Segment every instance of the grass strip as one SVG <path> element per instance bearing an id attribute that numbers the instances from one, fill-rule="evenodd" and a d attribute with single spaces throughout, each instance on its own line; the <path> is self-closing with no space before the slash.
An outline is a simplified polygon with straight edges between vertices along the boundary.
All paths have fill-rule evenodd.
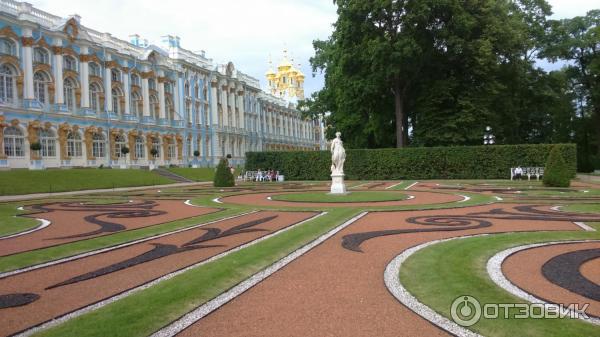
<path id="1" fill-rule="evenodd" d="M 34 228 L 41 223 L 35 219 L 23 217 L 19 217 L 16 215 L 27 213 L 26 211 L 19 211 L 16 204 L 0 204 L 0 236 L 5 236 L 25 231 Z"/>
<path id="2" fill-rule="evenodd" d="M 184 314 L 215 297 L 257 272 L 263 269 L 329 230 L 337 226 L 358 213 L 355 209 L 335 209 L 326 215 L 237 252 L 233 253 L 218 260 L 199 267 L 97 310 L 81 316 L 51 329 L 41 332 L 38 336 L 71 336 L 86 337 L 99 336 L 126 337 L 147 336 Z"/>
<path id="3" fill-rule="evenodd" d="M 496 286 L 489 277 L 486 270 L 487 261 L 497 252 L 513 247 L 533 243 L 559 240 L 596 239 L 600 238 L 600 232 L 536 232 L 501 234 L 446 242 L 428 247 L 411 256 L 405 263 L 400 272 L 400 280 L 408 290 L 423 303 L 442 315 L 451 319 L 450 308 L 453 300 L 462 295 L 474 296 L 482 305 L 488 303 L 527 303 Z M 503 317 L 495 319 L 486 319 L 482 317 L 480 321 L 469 328 L 485 336 L 508 337 L 520 336 L 531 337 L 600 336 L 600 327 L 574 319 L 513 319 L 518 310 L 510 310 L 509 320 Z M 434 275 L 425 271 L 435 271 Z"/>
<path id="4" fill-rule="evenodd" d="M 391 191 L 354 191 L 344 195 L 333 195 L 322 191 L 317 192 L 308 192 L 273 195 L 271 199 L 280 201 L 301 202 L 327 202 L 338 203 L 361 202 L 372 202 L 395 201 L 404 200 L 408 198 L 408 195 L 402 193 Z"/>

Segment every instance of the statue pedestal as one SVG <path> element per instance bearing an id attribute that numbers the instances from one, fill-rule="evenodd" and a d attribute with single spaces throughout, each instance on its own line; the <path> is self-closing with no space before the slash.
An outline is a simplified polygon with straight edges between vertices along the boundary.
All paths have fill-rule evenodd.
<path id="1" fill-rule="evenodd" d="M 346 187 L 344 181 L 344 174 L 331 174 L 332 180 L 331 188 L 330 190 L 330 194 L 346 194 L 347 192 Z"/>

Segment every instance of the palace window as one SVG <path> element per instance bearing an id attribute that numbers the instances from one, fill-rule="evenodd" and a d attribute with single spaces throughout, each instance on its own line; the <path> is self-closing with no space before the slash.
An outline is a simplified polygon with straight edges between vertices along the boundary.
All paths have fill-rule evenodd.
<path id="1" fill-rule="evenodd" d="M 53 132 L 50 130 L 40 130 L 39 135 L 39 140 L 41 145 L 41 149 L 40 153 L 42 157 L 56 157 L 56 139 Z"/>
<path id="2" fill-rule="evenodd" d="M 92 142 L 92 156 L 96 158 L 101 158 L 105 156 L 105 140 L 103 135 L 98 133 L 94 133 L 93 135 Z"/>
<path id="3" fill-rule="evenodd" d="M 75 93 L 76 89 L 75 83 L 71 78 L 67 78 L 64 82 L 63 92 L 64 94 L 64 102 L 67 107 L 68 111 L 75 111 L 76 107 L 75 101 L 76 101 L 75 97 Z"/>
<path id="4" fill-rule="evenodd" d="M 49 102 L 47 102 L 48 94 L 48 84 L 50 81 L 46 73 L 39 71 L 34 74 L 34 96 L 39 102 L 45 104 Z"/>
<path id="5" fill-rule="evenodd" d="M 186 150 L 185 154 L 188 158 L 192 157 L 193 153 L 192 146 L 192 141 L 191 137 L 188 137 L 186 141 Z"/>
<path id="6" fill-rule="evenodd" d="M 169 141 L 168 150 L 168 158 L 173 159 L 177 158 L 176 157 L 176 143 L 174 139 L 172 139 Z"/>
<path id="7" fill-rule="evenodd" d="M 64 64 L 64 69 L 67 70 L 77 71 L 77 61 L 71 56 L 65 56 L 63 60 Z"/>
<path id="8" fill-rule="evenodd" d="M 45 64 L 49 64 L 49 55 L 47 51 L 43 48 L 37 47 L 34 50 L 34 63 Z"/>
<path id="9" fill-rule="evenodd" d="M 10 126 L 12 127 L 7 127 L 4 131 L 4 154 L 9 157 L 24 157 L 25 153 L 24 148 L 24 140 L 25 138 L 23 132 L 19 128 Z"/>
<path id="10" fill-rule="evenodd" d="M 131 114 L 141 116 L 143 111 L 143 102 L 142 98 L 139 94 L 138 92 L 132 92 L 130 105 L 131 105 L 130 109 Z"/>
<path id="11" fill-rule="evenodd" d="M 154 79 L 150 79 L 148 82 L 149 89 L 154 90 L 156 90 L 156 83 Z"/>
<path id="12" fill-rule="evenodd" d="M 151 148 L 156 150 L 156 154 L 155 158 L 159 158 L 160 156 L 160 142 L 158 138 L 153 138 L 152 140 L 152 144 Z"/>
<path id="13" fill-rule="evenodd" d="M 15 43 L 11 40 L 7 38 L 1 38 L 0 41 L 0 52 L 1 54 L 12 55 L 16 55 L 16 50 Z"/>
<path id="14" fill-rule="evenodd" d="M 116 135 L 113 148 L 114 150 L 114 156 L 118 158 L 124 158 L 127 156 L 121 152 L 121 149 L 126 146 L 126 144 L 125 139 L 123 135 Z"/>
<path id="15" fill-rule="evenodd" d="M 164 85 L 164 89 L 166 93 L 172 93 L 172 85 L 169 83 L 165 83 Z"/>
<path id="16" fill-rule="evenodd" d="M 150 113 L 153 118 L 158 119 L 159 117 L 159 103 L 157 98 L 155 95 L 151 95 L 149 99 L 149 101 Z"/>
<path id="17" fill-rule="evenodd" d="M 122 113 L 121 108 L 120 102 L 123 95 L 120 89 L 119 88 L 115 88 L 111 90 L 113 112 L 114 112 L 118 114 Z"/>
<path id="18" fill-rule="evenodd" d="M 169 120 L 174 120 L 175 115 L 174 117 L 175 112 L 174 111 L 174 107 L 172 101 L 168 98 L 166 98 L 165 101 L 165 105 L 166 109 L 167 117 Z"/>
<path id="19" fill-rule="evenodd" d="M 13 70 L 11 66 L 5 65 L 0 66 L 0 103 L 11 103 L 14 101 L 16 88 L 15 85 L 15 74 L 16 74 Z"/>
<path id="20" fill-rule="evenodd" d="M 210 142 L 210 136 L 207 135 L 206 138 L 206 151 L 205 156 L 210 156 L 211 149 Z"/>
<path id="21" fill-rule="evenodd" d="M 68 157 L 82 157 L 82 140 L 80 134 L 77 132 L 72 131 L 68 133 L 67 138 L 67 153 Z"/>
<path id="22" fill-rule="evenodd" d="M 90 95 L 90 108 L 95 111 L 99 112 L 102 110 L 100 104 L 100 95 L 102 91 L 100 87 L 97 83 L 93 83 L 89 85 Z"/>
<path id="23" fill-rule="evenodd" d="M 88 66 L 89 70 L 89 74 L 90 76 L 94 76 L 101 77 L 101 71 L 100 67 L 97 63 L 91 62 L 90 62 Z"/>
<path id="24" fill-rule="evenodd" d="M 111 72 L 111 78 L 112 82 L 120 82 L 121 80 L 121 75 L 119 71 L 115 69 L 112 69 Z"/>
<path id="25" fill-rule="evenodd" d="M 140 86 L 140 77 L 138 75 L 134 74 L 132 74 L 131 77 L 131 84 L 133 85 Z"/>
<path id="26" fill-rule="evenodd" d="M 145 147 L 144 138 L 141 136 L 137 136 L 135 139 L 135 153 L 137 157 L 137 158 L 141 159 L 145 158 Z"/>

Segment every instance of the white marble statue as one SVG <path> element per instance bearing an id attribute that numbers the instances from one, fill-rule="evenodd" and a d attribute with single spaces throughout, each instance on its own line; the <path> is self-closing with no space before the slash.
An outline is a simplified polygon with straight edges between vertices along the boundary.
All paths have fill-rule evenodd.
<path id="1" fill-rule="evenodd" d="M 346 156 L 344 146 L 343 148 L 343 143 L 341 139 L 341 132 L 336 132 L 336 138 L 332 140 L 331 145 L 332 161 L 331 170 L 332 174 L 339 175 L 345 174 L 343 168 Z"/>

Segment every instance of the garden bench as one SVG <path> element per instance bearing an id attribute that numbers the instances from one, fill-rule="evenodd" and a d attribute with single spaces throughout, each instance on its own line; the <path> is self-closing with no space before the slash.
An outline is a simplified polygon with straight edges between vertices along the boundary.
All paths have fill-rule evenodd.
<path id="1" fill-rule="evenodd" d="M 528 176 L 527 177 L 530 181 L 532 176 L 535 176 L 538 181 L 544 174 L 544 167 L 522 167 L 522 171 L 523 171 L 522 177 Z M 514 180 L 516 168 L 511 168 L 510 171 L 511 180 Z"/>

